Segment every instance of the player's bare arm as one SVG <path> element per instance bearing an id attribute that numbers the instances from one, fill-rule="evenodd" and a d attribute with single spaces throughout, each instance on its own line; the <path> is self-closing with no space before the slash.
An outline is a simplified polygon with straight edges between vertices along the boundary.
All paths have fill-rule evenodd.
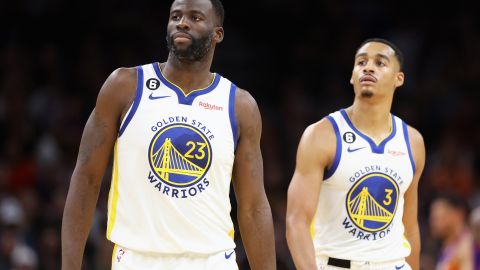
<path id="1" fill-rule="evenodd" d="M 324 170 L 332 164 L 336 149 L 336 137 L 332 126 L 328 119 L 324 118 L 319 122 L 308 127 L 301 138 L 297 153 L 295 171 L 288 190 L 287 219 L 287 228 L 286 235 L 289 248 L 294 262 L 297 269 L 305 270 L 309 269 L 317 269 L 315 258 L 313 243 L 310 232 L 310 226 L 316 211 L 320 190 L 323 179 Z"/>
<path id="2" fill-rule="evenodd" d="M 233 172 L 233 183 L 238 206 L 238 219 L 242 240 L 245 247 L 251 269 L 276 269 L 275 245 L 274 240 L 272 213 L 265 193 L 263 177 L 263 162 L 260 147 L 260 141 L 262 126 L 260 113 L 257 104 L 251 95 L 246 91 L 241 89 L 237 89 L 235 99 L 235 116 L 237 121 L 239 137 L 235 157 Z"/>
<path id="3" fill-rule="evenodd" d="M 411 252 L 410 256 L 406 258 L 407 263 L 411 266 L 413 270 L 417 270 L 420 269 L 420 250 L 421 246 L 420 239 L 420 235 L 417 216 L 418 208 L 418 185 L 421 174 L 422 174 L 425 162 L 425 148 L 423 138 L 419 132 L 411 127 L 408 127 L 408 134 L 415 166 L 414 176 L 411 184 L 404 197 L 405 203 L 403 221 L 405 228 L 405 235 L 409 242 L 411 247 Z"/>
<path id="4" fill-rule="evenodd" d="M 63 215 L 62 228 L 62 270 L 81 269 L 85 244 L 91 227 L 103 175 L 108 163 L 117 134 L 121 119 L 125 114 L 134 97 L 136 80 L 136 70 L 123 68 L 115 71 L 111 74 L 102 87 L 98 96 L 95 108 L 92 112 L 85 126 L 80 145 L 75 169 L 72 175 L 68 194 Z"/>

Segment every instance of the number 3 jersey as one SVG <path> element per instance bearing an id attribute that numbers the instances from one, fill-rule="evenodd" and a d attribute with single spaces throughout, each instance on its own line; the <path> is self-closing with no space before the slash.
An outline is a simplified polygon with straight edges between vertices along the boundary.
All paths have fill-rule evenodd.
<path id="1" fill-rule="evenodd" d="M 161 73 L 158 63 L 137 67 L 137 87 L 135 99 L 121 124 L 115 147 L 112 181 L 109 196 L 107 238 L 120 246 L 141 252 L 171 254 L 197 253 L 209 254 L 235 248 L 233 238 L 233 225 L 230 215 L 231 208 L 229 194 L 237 132 L 234 110 L 235 85 L 216 73 L 210 86 L 185 95 L 180 88 L 167 80 Z"/>
<path id="2" fill-rule="evenodd" d="M 312 226 L 312 233 L 316 254 L 343 259 L 366 261 L 388 261 L 403 258 L 410 254 L 410 246 L 404 235 L 404 227 L 402 222 L 404 203 L 404 194 L 411 184 L 415 168 L 410 148 L 406 124 L 400 118 L 391 115 L 392 130 L 390 135 L 378 145 L 374 143 L 372 139 L 362 133 L 354 127 L 344 109 L 327 116 L 336 134 L 336 152 L 334 161 L 330 169 L 326 171 L 319 195 L 318 207 L 315 214 Z"/>

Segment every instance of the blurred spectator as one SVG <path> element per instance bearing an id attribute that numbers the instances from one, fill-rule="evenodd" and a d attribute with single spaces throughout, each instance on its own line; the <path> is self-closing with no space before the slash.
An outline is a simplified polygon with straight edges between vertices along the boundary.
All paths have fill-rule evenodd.
<path id="1" fill-rule="evenodd" d="M 5 197 L 0 202 L 0 269 L 13 270 L 27 270 L 36 269 L 37 265 L 37 255 L 33 249 L 26 244 L 26 233 L 24 229 L 24 211 L 22 206 L 16 198 L 12 197 Z"/>
<path id="2" fill-rule="evenodd" d="M 469 270 L 473 269 L 473 238 L 468 225 L 468 204 L 463 198 L 453 194 L 442 194 L 435 198 L 431 205 L 430 224 L 433 236 L 441 240 L 441 248 L 440 255 L 437 262 L 436 270 Z"/>
<path id="3" fill-rule="evenodd" d="M 474 241 L 474 251 L 475 265 L 474 269 L 476 270 L 480 270 L 480 206 L 478 206 L 471 212 L 470 217 L 470 224 L 473 235 Z"/>

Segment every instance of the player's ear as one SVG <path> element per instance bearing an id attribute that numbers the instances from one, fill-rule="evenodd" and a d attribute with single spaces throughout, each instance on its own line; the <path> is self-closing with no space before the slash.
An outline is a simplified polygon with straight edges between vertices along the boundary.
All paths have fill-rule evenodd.
<path id="1" fill-rule="evenodd" d="M 395 82 L 395 86 L 396 88 L 402 86 L 404 84 L 404 80 L 405 78 L 404 73 L 400 71 L 401 72 L 397 72 Z"/>
<path id="2" fill-rule="evenodd" d="M 219 43 L 223 41 L 224 35 L 224 31 L 223 27 L 219 26 L 216 26 L 214 32 L 215 30 L 215 34 L 214 39 L 215 43 Z"/>

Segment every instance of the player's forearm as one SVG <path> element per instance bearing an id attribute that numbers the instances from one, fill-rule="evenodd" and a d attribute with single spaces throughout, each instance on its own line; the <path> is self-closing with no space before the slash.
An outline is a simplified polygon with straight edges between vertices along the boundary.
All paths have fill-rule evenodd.
<path id="1" fill-rule="evenodd" d="M 91 177 L 73 174 L 65 205 L 63 216 L 61 237 L 62 251 L 62 270 L 72 270 L 81 269 L 84 250 L 86 242 L 92 222 L 100 187 L 99 181 L 96 181 Z"/>
<path id="2" fill-rule="evenodd" d="M 239 225 L 243 243 L 245 248 L 251 269 L 256 270 L 261 270 L 276 269 L 276 261 L 275 248 L 274 231 L 271 210 L 267 201 L 264 205 L 260 206 L 255 209 L 245 210 L 239 209 L 238 215 Z"/>
<path id="3" fill-rule="evenodd" d="M 421 243 L 419 230 L 418 225 L 408 231 L 406 231 L 406 236 L 408 241 L 409 241 L 411 248 L 411 253 L 406 259 L 407 263 L 411 266 L 412 270 L 419 270 L 420 268 L 420 257 Z"/>
<path id="4" fill-rule="evenodd" d="M 310 225 L 305 222 L 294 220 L 291 218 L 287 218 L 287 228 L 286 233 L 287 241 L 292 258 L 297 269 L 302 270 L 316 270 L 317 268 L 315 259 L 315 255 L 313 243 L 310 233 Z"/>

